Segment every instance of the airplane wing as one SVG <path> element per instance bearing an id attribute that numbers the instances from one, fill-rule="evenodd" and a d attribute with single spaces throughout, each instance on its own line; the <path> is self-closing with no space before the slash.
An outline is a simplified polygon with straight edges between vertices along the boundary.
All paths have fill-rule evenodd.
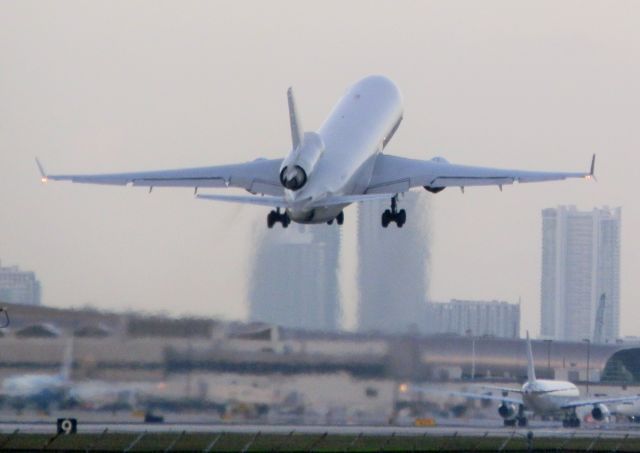
<path id="1" fill-rule="evenodd" d="M 462 392 L 452 391 L 446 393 L 451 396 L 456 396 L 479 400 L 485 400 L 503 402 L 510 403 L 518 405 L 524 405 L 523 400 L 518 398 L 514 398 L 497 395 L 487 394 L 474 393 L 470 392 Z"/>
<path id="2" fill-rule="evenodd" d="M 450 396 L 467 398 L 479 400 L 484 400 L 504 402 L 518 405 L 523 404 L 522 399 L 503 396 L 498 396 L 487 393 L 478 393 L 470 392 L 452 391 L 418 386 L 414 386 L 406 384 L 402 384 L 400 387 L 400 392 L 404 393 L 409 392 L 418 392 L 436 394 Z"/>
<path id="3" fill-rule="evenodd" d="M 494 390 L 503 392 L 508 393 L 515 393 L 522 394 L 524 390 L 520 389 L 512 388 L 508 387 L 490 386 L 482 386 L 483 389 L 490 390 Z"/>
<path id="4" fill-rule="evenodd" d="M 49 180 L 62 181 L 70 181 L 76 183 L 81 183 L 115 185 L 128 185 L 148 187 L 189 187 L 193 188 L 226 187 L 235 187 L 244 189 L 250 192 L 275 196 L 283 196 L 284 190 L 279 181 L 279 171 L 283 159 L 260 159 L 246 163 L 217 166 L 158 171 L 103 174 L 47 175 L 40 162 L 36 159 L 43 183 Z"/>
<path id="5" fill-rule="evenodd" d="M 600 404 L 604 404 L 619 403 L 640 400 L 640 395 L 632 395 L 633 396 L 603 398 L 595 399 L 576 400 L 562 406 L 561 409 L 571 409 L 579 407 Z"/>
<path id="6" fill-rule="evenodd" d="M 594 177 L 595 161 L 595 155 L 593 155 L 590 172 L 547 172 L 499 169 L 451 164 L 442 158 L 436 158 L 429 160 L 417 160 L 388 155 L 380 154 L 377 159 L 369 185 L 365 193 L 369 194 L 378 193 L 397 193 L 404 192 L 412 188 L 421 186 L 430 191 L 437 192 L 445 188 L 454 186 L 459 187 L 496 185 L 500 186 L 509 184 L 561 180 L 569 178 L 583 178 L 590 179 Z"/>

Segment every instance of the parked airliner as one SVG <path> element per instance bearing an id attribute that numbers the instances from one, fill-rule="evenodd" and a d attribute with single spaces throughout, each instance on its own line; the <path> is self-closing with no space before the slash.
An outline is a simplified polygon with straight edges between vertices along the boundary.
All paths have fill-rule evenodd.
<path id="1" fill-rule="evenodd" d="M 416 187 L 422 187 L 432 193 L 438 193 L 448 187 L 460 187 L 495 185 L 501 187 L 506 184 L 560 180 L 571 178 L 591 178 L 594 173 L 595 154 L 589 172 L 547 172 L 498 169 L 450 164 L 441 156 L 425 161 L 382 154 L 385 148 L 396 132 L 403 118 L 402 96 L 396 85 L 386 77 L 375 75 L 362 79 L 349 88 L 316 132 L 304 132 L 291 87 L 287 92 L 292 143 L 292 149 L 285 159 L 261 159 L 239 164 L 172 170 L 109 174 L 77 175 L 47 175 L 38 161 L 42 180 L 66 180 L 78 183 L 85 183 L 155 187 L 192 187 L 197 192 L 199 188 L 230 187 L 245 189 L 253 195 L 201 194 L 197 196 L 202 199 L 262 205 L 274 208 L 266 218 L 269 229 L 278 221 L 285 228 L 292 221 L 303 223 L 344 223 L 343 209 L 351 203 L 383 199 L 390 200 L 390 208 L 382 212 L 381 223 L 385 228 L 393 221 L 399 228 L 406 222 L 406 211 L 398 208 L 398 195 Z"/>
<path id="2" fill-rule="evenodd" d="M 572 383 L 567 381 L 540 379 L 536 378 L 531 342 L 527 331 L 526 351 L 527 355 L 527 380 L 520 389 L 507 387 L 486 386 L 482 388 L 501 391 L 503 396 L 465 392 L 445 392 L 450 395 L 482 400 L 489 400 L 502 402 L 498 409 L 499 414 L 504 420 L 504 426 L 527 426 L 526 409 L 536 414 L 544 416 L 549 415 L 564 415 L 563 427 L 580 427 L 580 420 L 576 413 L 576 409 L 580 407 L 592 406 L 591 415 L 595 421 L 607 421 L 611 413 L 606 404 L 627 402 L 639 400 L 640 396 L 635 395 L 629 396 L 580 399 L 579 389 Z M 400 391 L 432 391 L 418 387 L 414 389 L 406 384 L 402 384 Z M 520 398 L 507 396 L 510 393 L 520 394 Z"/>

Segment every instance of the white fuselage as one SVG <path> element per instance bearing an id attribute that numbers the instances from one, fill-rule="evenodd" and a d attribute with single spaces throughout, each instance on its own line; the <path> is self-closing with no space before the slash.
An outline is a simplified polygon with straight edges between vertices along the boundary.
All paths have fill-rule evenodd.
<path id="1" fill-rule="evenodd" d="M 557 413 L 562 411 L 562 406 L 579 398 L 579 390 L 572 382 L 549 380 L 536 380 L 526 382 L 522 388 L 523 401 L 526 407 L 536 413 L 541 415 Z"/>
<path id="2" fill-rule="evenodd" d="M 383 149 L 397 128 L 402 118 L 402 100 L 400 92 L 393 82 L 383 76 L 370 76 L 361 80 L 351 87 L 335 106 L 324 123 L 317 132 L 324 145 L 324 151 L 312 173 L 308 175 L 308 181 L 301 189 L 294 191 L 285 189 L 285 196 L 290 202 L 300 201 L 300 205 L 287 210 L 290 217 L 297 222 L 306 223 L 322 223 L 335 218 L 346 205 L 315 207 L 318 201 L 330 196 L 355 195 L 364 193 L 371 178 L 377 156 Z"/>

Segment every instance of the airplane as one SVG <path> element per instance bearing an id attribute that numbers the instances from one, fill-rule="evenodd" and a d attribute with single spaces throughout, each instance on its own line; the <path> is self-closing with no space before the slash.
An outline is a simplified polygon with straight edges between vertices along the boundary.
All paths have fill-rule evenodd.
<path id="1" fill-rule="evenodd" d="M 0 387 L 0 394 L 17 408 L 30 403 L 46 411 L 50 403 L 55 401 L 59 402 L 64 401 L 71 385 L 70 377 L 73 351 L 73 342 L 70 340 L 65 347 L 63 359 L 59 372 L 55 374 L 21 374 L 9 376 L 4 379 Z"/>
<path id="2" fill-rule="evenodd" d="M 381 223 L 384 228 L 394 221 L 399 229 L 405 224 L 407 216 L 405 209 L 398 209 L 398 195 L 415 188 L 422 187 L 431 193 L 438 193 L 448 187 L 458 187 L 464 192 L 464 187 L 492 185 L 501 188 L 509 184 L 594 177 L 595 153 L 592 158 L 590 172 L 548 172 L 499 169 L 452 164 L 442 157 L 422 160 L 382 154 L 403 120 L 402 96 L 397 86 L 385 76 L 373 75 L 364 78 L 352 85 L 337 103 L 317 132 L 304 131 L 291 87 L 287 92 L 292 148 L 285 159 L 261 159 L 239 164 L 171 170 L 105 174 L 48 175 L 36 158 L 42 181 L 63 180 L 79 183 L 143 186 L 151 190 L 155 187 L 191 187 L 199 199 L 260 205 L 274 208 L 267 216 L 267 227 L 272 228 L 278 221 L 285 229 L 291 221 L 308 224 L 344 224 L 344 210 L 349 204 L 381 199 L 390 200 L 390 207 L 381 214 Z M 199 188 L 242 188 L 252 195 L 197 194 Z"/>
<path id="3" fill-rule="evenodd" d="M 572 382 L 536 378 L 531 343 L 528 331 L 526 341 L 527 357 L 527 379 L 520 389 L 507 387 L 489 386 L 482 386 L 488 390 L 497 390 L 502 392 L 502 396 L 466 392 L 445 392 L 449 395 L 488 401 L 497 401 L 501 403 L 498 409 L 499 415 L 503 418 L 505 426 L 527 426 L 528 421 L 525 415 L 525 409 L 542 416 L 563 414 L 563 427 L 580 427 L 580 419 L 575 412 L 579 408 L 591 406 L 591 417 L 598 422 L 609 420 L 610 412 L 606 404 L 613 404 L 639 400 L 640 396 L 636 395 L 617 397 L 580 399 L 579 389 Z M 410 388 L 408 384 L 401 384 L 400 392 L 408 392 Z M 520 397 L 508 397 L 509 392 L 520 395 Z M 423 389 L 418 387 L 417 390 L 435 392 L 434 390 Z"/>
<path id="4" fill-rule="evenodd" d="M 85 407 L 98 408 L 108 406 L 127 405 L 132 407 L 139 395 L 156 393 L 164 390 L 165 386 L 163 382 L 158 383 L 146 382 L 119 382 L 94 380 L 88 381 L 75 381 L 71 379 L 71 372 L 73 360 L 73 341 L 71 338 L 65 346 L 63 359 L 59 372 L 55 374 L 20 374 L 9 376 L 3 380 L 0 386 L 0 394 L 3 400 L 18 409 L 31 405 L 47 412 L 51 404 L 78 404 Z"/>

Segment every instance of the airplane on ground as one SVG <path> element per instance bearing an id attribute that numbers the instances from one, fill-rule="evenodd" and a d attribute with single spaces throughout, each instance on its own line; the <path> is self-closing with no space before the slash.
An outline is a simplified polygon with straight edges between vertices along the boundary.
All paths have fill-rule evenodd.
<path id="1" fill-rule="evenodd" d="M 46 411 L 50 403 L 63 401 L 68 393 L 71 383 L 70 377 L 73 351 L 73 342 L 70 340 L 65 347 L 63 359 L 59 372 L 55 374 L 21 374 L 9 376 L 4 379 L 0 387 L 0 394 L 11 404 L 17 407 L 21 407 L 25 405 L 32 404 Z"/>
<path id="2" fill-rule="evenodd" d="M 494 185 L 500 187 L 509 184 L 582 178 L 591 179 L 594 175 L 595 154 L 592 158 L 590 172 L 548 172 L 498 169 L 451 164 L 439 156 L 426 161 L 383 154 L 385 148 L 396 132 L 403 118 L 402 96 L 395 84 L 384 76 L 373 75 L 366 77 L 354 84 L 338 102 L 317 132 L 304 132 L 292 90 L 287 92 L 292 143 L 292 149 L 285 159 L 258 159 L 247 163 L 173 170 L 89 175 L 48 175 L 37 160 L 43 183 L 49 180 L 66 180 L 79 183 L 144 186 L 151 190 L 155 187 L 193 187 L 199 199 L 254 204 L 274 208 L 267 216 L 267 227 L 272 228 L 278 221 L 285 229 L 291 221 L 312 224 L 337 222 L 340 226 L 344 220 L 343 209 L 352 203 L 383 199 L 390 200 L 390 208 L 382 212 L 381 223 L 386 228 L 392 221 L 401 228 L 406 221 L 406 211 L 398 208 L 398 195 L 413 188 L 422 187 L 432 193 L 438 193 L 448 187 L 459 187 L 463 192 L 465 187 Z M 215 188 L 231 187 L 244 189 L 253 195 L 197 194 L 198 188 Z"/>
<path id="3" fill-rule="evenodd" d="M 86 381 L 75 381 L 71 379 L 71 372 L 73 361 L 73 342 L 71 338 L 65 347 L 63 359 L 59 372 L 55 374 L 19 374 L 6 377 L 0 386 L 0 398 L 18 410 L 28 406 L 33 406 L 47 412 L 52 404 L 63 405 L 79 405 L 92 408 L 127 406 L 135 406 L 138 396 L 145 394 L 152 394 L 164 390 L 165 383 L 141 382 L 119 382 L 94 380 Z"/>
<path id="4" fill-rule="evenodd" d="M 540 379 L 536 379 L 531 342 L 527 331 L 527 380 L 520 389 L 507 387 L 483 386 L 486 390 L 497 390 L 502 392 L 502 396 L 467 392 L 445 392 L 450 395 L 488 401 L 497 401 L 501 403 L 498 409 L 499 415 L 503 418 L 505 426 L 526 426 L 528 421 L 525 415 L 525 410 L 531 411 L 535 414 L 544 416 L 553 415 L 564 415 L 563 427 L 580 427 L 580 420 L 576 413 L 576 409 L 591 406 L 591 417 L 597 421 L 607 421 L 611 413 L 606 405 L 640 400 L 640 396 L 634 395 L 630 396 L 580 399 L 579 389 L 572 383 L 567 381 Z M 410 390 L 409 384 L 402 384 L 400 390 L 406 392 Z M 417 387 L 418 391 L 429 391 L 433 393 L 443 393 L 439 391 L 429 390 Z M 509 393 L 515 393 L 521 397 L 508 397 Z"/>

